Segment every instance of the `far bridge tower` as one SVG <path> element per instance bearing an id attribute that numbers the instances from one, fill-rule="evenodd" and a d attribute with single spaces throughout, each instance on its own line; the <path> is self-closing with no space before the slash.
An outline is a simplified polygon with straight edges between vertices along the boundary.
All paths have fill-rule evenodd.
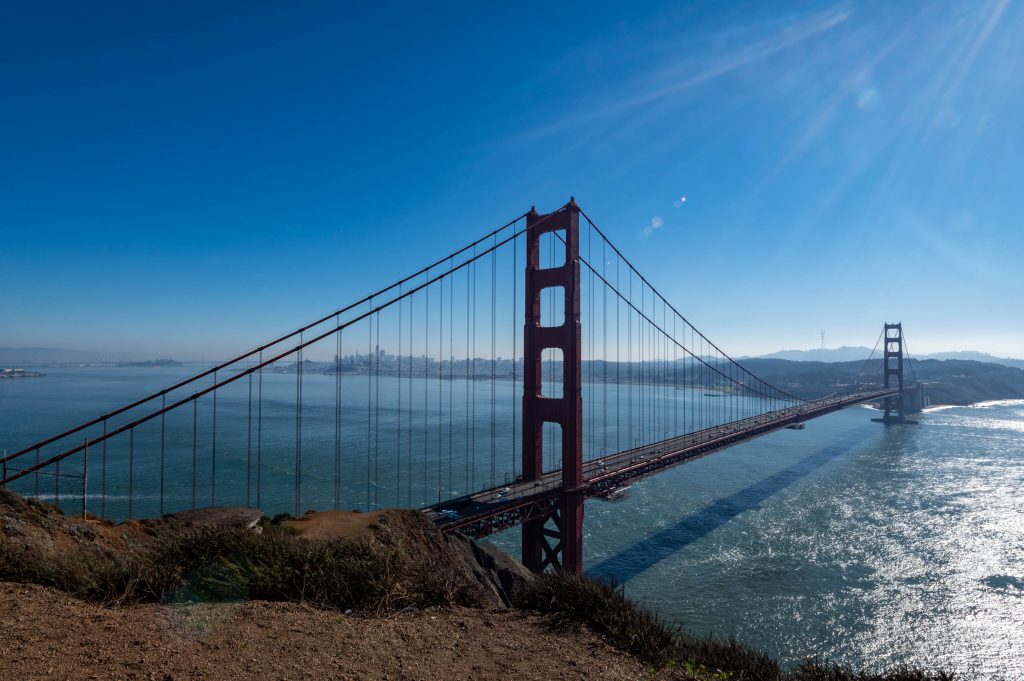
<path id="1" fill-rule="evenodd" d="M 904 351 L 901 321 L 893 324 L 885 323 L 884 328 L 884 352 L 883 361 L 884 389 L 899 387 L 899 394 L 885 399 L 884 408 L 884 414 L 881 421 L 886 424 L 907 422 L 905 415 L 904 384 L 904 372 L 903 367 Z"/>

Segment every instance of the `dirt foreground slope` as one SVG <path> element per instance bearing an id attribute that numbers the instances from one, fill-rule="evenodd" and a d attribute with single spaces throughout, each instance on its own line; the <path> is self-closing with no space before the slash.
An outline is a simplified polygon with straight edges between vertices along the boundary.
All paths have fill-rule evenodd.
<path id="1" fill-rule="evenodd" d="M 33 585 L 0 583 L 0 678 L 7 679 L 305 679 L 636 679 L 667 678 L 649 673 L 634 658 L 618 652 L 587 631 L 551 630 L 537 615 L 462 608 L 429 610 L 387 618 L 361 618 L 295 604 L 259 602 L 179 605 L 145 605 L 111 608 L 85 603 L 57 591 Z"/>
<path id="2" fill-rule="evenodd" d="M 440 679 L 652 679 L 637 659 L 618 650 L 588 630 L 566 624 L 555 628 L 539 614 L 510 608 L 510 597 L 534 578 L 511 558 L 458 535 L 444 536 L 414 511 L 312 514 L 270 525 L 256 509 L 208 509 L 119 524 L 65 515 L 55 508 L 0 489 L 0 581 L 0 595 L 0 679 Z M 277 550 L 311 560 L 311 573 L 370 565 L 371 572 L 352 574 L 386 584 L 379 597 L 394 605 L 386 608 L 312 607 L 304 597 L 259 601 L 260 596 L 202 598 L 202 576 L 232 574 L 183 563 L 166 571 L 172 579 L 155 567 L 182 557 L 158 552 L 170 541 L 224 541 L 218 534 L 204 534 L 204 529 L 229 528 L 255 540 L 212 555 L 211 566 L 246 566 L 233 555 L 238 546 L 251 548 L 253 564 L 274 560 Z M 318 553 L 311 547 L 332 542 L 351 542 L 355 563 L 322 563 L 346 552 Z M 414 606 L 416 589 L 435 590 L 449 607 Z M 274 578 L 286 583 L 295 563 L 272 563 Z M 178 591 L 162 592 L 169 584 L 179 584 Z"/>

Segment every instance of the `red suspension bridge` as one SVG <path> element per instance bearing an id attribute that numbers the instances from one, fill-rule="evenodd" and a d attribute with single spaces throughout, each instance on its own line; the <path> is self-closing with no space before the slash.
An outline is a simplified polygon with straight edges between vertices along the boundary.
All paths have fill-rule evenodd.
<path id="1" fill-rule="evenodd" d="M 522 559 L 529 568 L 582 571 L 584 501 L 614 494 L 632 481 L 743 441 L 856 404 L 881 402 L 884 423 L 904 422 L 904 344 L 901 324 L 886 324 L 875 346 L 884 348 L 874 363 L 874 353 L 837 393 L 809 400 L 763 381 L 700 333 L 626 258 L 573 200 L 555 212 L 542 215 L 532 210 L 391 285 L 256 348 L 45 439 L 23 444 L 2 459 L 2 485 L 75 511 L 122 519 L 215 505 L 253 505 L 268 512 L 340 509 L 420 508 L 442 528 L 481 536 L 522 524 Z"/>

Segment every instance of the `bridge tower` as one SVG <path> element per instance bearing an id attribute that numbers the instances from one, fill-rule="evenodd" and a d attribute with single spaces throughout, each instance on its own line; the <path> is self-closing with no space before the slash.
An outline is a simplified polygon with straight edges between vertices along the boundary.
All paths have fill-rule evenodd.
<path id="1" fill-rule="evenodd" d="M 543 427 L 545 423 L 556 423 L 561 429 L 562 484 L 550 512 L 525 521 L 522 532 L 522 562 L 530 569 L 539 572 L 549 568 L 580 574 L 582 570 L 582 530 L 584 505 L 582 451 L 582 373 L 580 305 L 579 208 L 572 198 L 566 206 L 550 214 L 540 215 L 533 209 L 527 214 L 525 292 L 523 420 L 522 425 L 522 459 L 523 481 L 538 480 L 543 474 Z M 549 397 L 542 394 L 542 354 L 545 349 L 561 350 L 563 364 L 561 397 Z M 561 289 L 564 305 L 563 323 L 559 326 L 551 326 L 541 319 L 541 293 L 550 288 Z M 564 245 L 564 264 L 550 268 L 540 269 L 540 241 L 543 234 L 552 234 L 558 250 Z"/>
<path id="2" fill-rule="evenodd" d="M 885 389 L 898 386 L 900 391 L 898 395 L 886 398 L 884 415 L 881 421 L 886 424 L 906 422 L 904 399 L 903 345 L 902 324 L 898 323 L 890 324 L 885 322 L 884 329 L 884 352 L 883 361 L 884 385 Z"/>

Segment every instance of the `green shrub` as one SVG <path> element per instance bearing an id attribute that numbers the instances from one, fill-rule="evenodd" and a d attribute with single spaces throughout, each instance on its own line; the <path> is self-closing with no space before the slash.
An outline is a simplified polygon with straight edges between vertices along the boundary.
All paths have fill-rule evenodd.
<path id="1" fill-rule="evenodd" d="M 634 655 L 646 663 L 660 667 L 674 659 L 676 634 L 659 617 L 627 600 L 622 591 L 611 584 L 564 573 L 543 574 L 533 582 L 523 606 L 550 615 L 553 624 L 560 626 L 570 623 L 585 625 L 617 647 Z"/>
<path id="2" fill-rule="evenodd" d="M 124 557 L 79 548 L 54 557 L 30 548 L 5 548 L 0 551 L 0 580 L 34 583 L 61 589 L 82 599 L 100 603 L 231 601 L 245 599 L 306 602 L 317 606 L 375 614 L 392 612 L 405 608 L 481 604 L 479 590 L 464 580 L 451 577 L 451 570 L 428 560 L 422 564 L 405 559 L 392 549 L 344 540 L 306 541 L 282 526 L 266 525 L 260 533 L 240 529 L 211 527 L 174 530 L 157 539 L 155 546 L 134 556 Z"/>

